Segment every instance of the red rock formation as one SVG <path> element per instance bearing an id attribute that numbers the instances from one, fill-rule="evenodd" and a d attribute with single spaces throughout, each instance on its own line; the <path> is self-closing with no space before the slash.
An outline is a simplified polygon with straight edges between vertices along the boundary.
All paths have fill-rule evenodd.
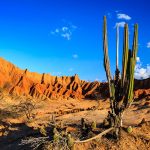
<path id="1" fill-rule="evenodd" d="M 51 76 L 50 74 L 40 74 L 32 72 L 30 72 L 26 69 L 27 70 L 22 70 L 18 68 L 14 65 L 1 58 L 0 59 L 0 87 L 1 89 L 9 91 L 10 94 L 23 95 L 31 96 L 35 98 L 39 98 L 46 99 L 48 98 L 53 99 L 62 99 L 75 98 L 79 99 L 84 98 L 99 98 L 108 97 L 109 93 L 108 91 L 108 87 L 107 83 L 93 82 L 87 82 L 79 79 L 78 75 L 68 77 L 66 76 L 59 77 L 55 76 Z M 135 80 L 135 96 L 137 99 L 140 95 L 146 96 L 150 94 L 150 79 L 149 79 L 141 81 Z"/>
<path id="2" fill-rule="evenodd" d="M 135 90 L 142 89 L 149 89 L 150 87 L 150 78 L 146 79 L 140 80 L 136 80 L 135 78 Z"/>
<path id="3" fill-rule="evenodd" d="M 139 89 L 134 92 L 134 94 L 135 96 L 134 95 L 135 99 L 137 99 L 146 98 L 150 100 L 150 88 L 148 89 Z"/>
<path id="4" fill-rule="evenodd" d="M 69 97 L 73 98 L 77 98 L 79 99 L 84 97 L 82 93 L 81 81 L 77 75 L 69 77 L 65 76 L 60 77 L 54 76 L 49 75 L 51 74 L 41 74 L 30 72 L 26 70 L 25 71 L 18 68 L 9 62 L 5 61 L 4 59 L 0 58 L 0 87 L 6 90 L 11 94 L 22 95 L 29 95 L 36 98 L 48 98 L 52 99 L 65 98 L 69 98 Z"/>

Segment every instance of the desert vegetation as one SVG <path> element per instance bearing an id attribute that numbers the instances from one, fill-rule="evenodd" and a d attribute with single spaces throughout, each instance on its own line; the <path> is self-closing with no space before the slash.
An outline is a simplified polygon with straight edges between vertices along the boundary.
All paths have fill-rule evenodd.
<path id="1" fill-rule="evenodd" d="M 125 24 L 124 29 L 124 34 L 123 51 L 122 66 L 121 79 L 120 76 L 120 71 L 118 67 L 118 48 L 120 47 L 117 47 L 116 58 L 116 65 L 115 78 L 113 79 L 111 75 L 108 53 L 107 29 L 106 18 L 107 17 L 104 17 L 103 33 L 103 37 L 104 59 L 104 66 L 109 86 L 110 100 L 110 104 L 111 110 L 109 113 L 108 119 L 110 120 L 110 126 L 115 127 L 115 133 L 117 138 L 119 138 L 121 128 L 122 124 L 122 117 L 125 110 L 130 106 L 134 99 L 133 91 L 134 85 L 134 72 L 136 61 L 138 46 L 138 26 L 136 23 L 134 26 L 134 34 L 132 50 L 129 49 L 128 24 Z M 117 38 L 117 45 L 118 43 L 118 36 Z M 118 26 L 117 29 L 118 31 Z"/>

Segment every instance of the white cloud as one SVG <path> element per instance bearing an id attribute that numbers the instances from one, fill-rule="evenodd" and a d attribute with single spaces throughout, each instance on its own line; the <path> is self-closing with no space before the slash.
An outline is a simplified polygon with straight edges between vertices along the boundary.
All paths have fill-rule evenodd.
<path id="1" fill-rule="evenodd" d="M 121 12 L 121 10 L 117 10 L 115 11 L 116 13 Z"/>
<path id="2" fill-rule="evenodd" d="M 135 79 L 145 79 L 150 77 L 150 66 L 148 63 L 146 67 L 142 67 L 142 64 L 139 57 L 137 57 L 137 61 L 138 60 L 136 65 L 135 68 L 135 74 L 134 72 Z"/>
<path id="3" fill-rule="evenodd" d="M 78 56 L 77 54 L 73 54 L 72 56 L 75 60 L 76 58 L 77 60 Z"/>
<path id="4" fill-rule="evenodd" d="M 118 19 L 131 20 L 131 17 L 129 15 L 120 13 L 116 15 L 118 16 L 117 17 Z"/>
<path id="5" fill-rule="evenodd" d="M 116 28 L 118 24 L 119 27 L 124 27 L 125 23 L 126 22 L 118 22 L 115 24 L 115 28 Z"/>
<path id="6" fill-rule="evenodd" d="M 150 42 L 147 43 L 147 48 L 150 48 Z"/>
<path id="7" fill-rule="evenodd" d="M 69 30 L 68 27 L 64 27 L 66 26 L 62 27 L 62 31 L 65 32 Z"/>
<path id="8" fill-rule="evenodd" d="M 125 21 L 127 20 L 131 20 L 131 17 L 129 15 L 122 13 L 117 13 L 120 11 L 116 11 L 117 15 L 117 19 L 122 19 L 122 21 L 118 22 L 117 21 L 114 28 L 118 27 L 117 26 L 118 24 L 118 26 L 123 28 L 126 23 Z"/>
<path id="9" fill-rule="evenodd" d="M 95 81 L 100 81 L 100 79 L 98 78 L 96 78 Z"/>
<path id="10" fill-rule="evenodd" d="M 52 75 L 57 76 L 62 76 L 62 72 L 57 71 L 59 72 L 52 72 Z"/>
<path id="11" fill-rule="evenodd" d="M 73 34 L 69 33 L 64 33 L 62 34 L 61 35 L 61 36 L 68 40 L 72 39 L 71 38 L 71 35 Z"/>
<path id="12" fill-rule="evenodd" d="M 51 31 L 51 34 L 54 35 L 59 33 L 59 29 L 56 28 L 54 31 Z"/>
<path id="13" fill-rule="evenodd" d="M 136 57 L 136 61 L 139 62 L 140 62 L 140 57 Z"/>
<path id="14" fill-rule="evenodd" d="M 55 29 L 55 32 L 58 33 L 59 33 L 59 29 Z"/>
<path id="15" fill-rule="evenodd" d="M 72 34 L 77 28 L 77 26 L 70 24 L 63 26 L 59 28 L 54 29 L 56 30 L 51 31 L 52 36 L 53 35 L 62 37 L 67 40 L 71 40 L 72 36 Z"/>
<path id="16" fill-rule="evenodd" d="M 53 35 L 56 33 L 53 31 L 49 32 Z"/>
<path id="17" fill-rule="evenodd" d="M 77 29 L 77 26 L 73 25 L 70 26 L 74 29 Z"/>

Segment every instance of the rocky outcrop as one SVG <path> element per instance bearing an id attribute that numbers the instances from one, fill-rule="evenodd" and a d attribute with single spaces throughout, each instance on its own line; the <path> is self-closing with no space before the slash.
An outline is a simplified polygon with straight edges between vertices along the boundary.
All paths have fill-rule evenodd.
<path id="1" fill-rule="evenodd" d="M 0 85 L 1 89 L 9 91 L 10 94 L 23 95 L 29 95 L 35 98 L 44 98 L 57 99 L 78 98 L 76 99 L 84 98 L 87 92 L 89 92 L 93 86 L 91 85 L 94 83 L 90 83 L 90 87 L 87 88 L 85 92 L 82 88 L 82 82 L 76 74 L 73 76 L 67 77 L 69 76 L 56 77 L 58 76 L 52 76 L 49 74 L 44 74 L 46 73 L 41 74 L 30 72 L 26 69 L 27 70 L 22 70 L 18 68 L 9 62 L 1 58 L 0 59 Z"/>
<path id="2" fill-rule="evenodd" d="M 145 98 L 149 100 L 150 100 L 150 88 L 148 89 L 139 89 L 135 91 L 134 90 L 134 95 L 135 99 L 138 99 Z"/>
<path id="3" fill-rule="evenodd" d="M 108 84 L 104 82 L 105 83 L 95 82 L 90 82 L 84 81 L 79 79 L 78 75 L 76 74 L 73 76 L 67 77 L 69 76 L 64 76 L 60 77 L 56 76 L 52 76 L 49 74 L 39 74 L 34 72 L 30 72 L 26 69 L 27 70 L 22 70 L 17 67 L 11 63 L 1 58 L 0 59 L 0 86 L 1 90 L 5 90 L 9 92 L 10 94 L 21 95 L 30 96 L 35 98 L 48 99 L 65 99 L 74 98 L 78 99 L 85 98 L 94 99 L 98 99 L 106 97 L 109 95 Z M 145 80 L 141 81 L 136 80 L 135 83 L 135 96 L 138 97 L 142 95 L 146 96 L 150 93 L 149 88 L 150 90 L 150 79 Z M 144 91 L 144 94 L 141 92 Z"/>
<path id="4" fill-rule="evenodd" d="M 149 89 L 150 87 L 150 78 L 146 79 L 140 80 L 136 80 L 135 78 L 135 90 L 142 89 Z"/>
<path id="5" fill-rule="evenodd" d="M 136 99 L 138 99 L 145 98 L 150 99 L 150 78 L 146 79 L 140 80 L 135 80 L 134 94 Z"/>

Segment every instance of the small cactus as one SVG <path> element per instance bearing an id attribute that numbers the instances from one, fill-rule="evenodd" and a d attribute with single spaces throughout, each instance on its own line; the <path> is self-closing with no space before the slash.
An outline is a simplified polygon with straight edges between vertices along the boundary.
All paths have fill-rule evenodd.
<path id="1" fill-rule="evenodd" d="M 86 124 L 84 118 L 81 118 L 81 127 L 84 131 L 86 128 Z"/>
<path id="2" fill-rule="evenodd" d="M 91 125 L 92 130 L 95 130 L 97 128 L 96 121 L 93 121 Z"/>
<path id="3" fill-rule="evenodd" d="M 65 136 L 66 135 L 66 131 L 61 131 L 61 136 Z"/>
<path id="4" fill-rule="evenodd" d="M 55 114 L 52 114 L 52 118 L 51 119 L 53 124 L 56 124 L 56 119 Z"/>
<path id="5" fill-rule="evenodd" d="M 40 127 L 40 133 L 45 136 L 47 136 L 47 131 L 46 131 L 44 126 Z"/>
<path id="6" fill-rule="evenodd" d="M 127 129 L 127 133 L 131 133 L 133 130 L 131 126 L 130 125 Z"/>
<path id="7" fill-rule="evenodd" d="M 68 143 L 67 141 L 68 147 L 72 150 L 73 150 L 74 142 L 74 140 L 72 136 L 70 135 L 72 134 L 68 134 L 67 139 L 68 139 Z"/>
<path id="8" fill-rule="evenodd" d="M 61 129 L 64 128 L 64 123 L 61 119 L 60 123 L 60 127 Z"/>
<path id="9" fill-rule="evenodd" d="M 95 136 L 95 135 L 91 130 L 88 134 L 88 138 L 91 138 Z"/>
<path id="10" fill-rule="evenodd" d="M 59 142 L 60 137 L 58 132 L 56 128 L 54 128 L 53 131 L 53 141 L 57 143 Z"/>

